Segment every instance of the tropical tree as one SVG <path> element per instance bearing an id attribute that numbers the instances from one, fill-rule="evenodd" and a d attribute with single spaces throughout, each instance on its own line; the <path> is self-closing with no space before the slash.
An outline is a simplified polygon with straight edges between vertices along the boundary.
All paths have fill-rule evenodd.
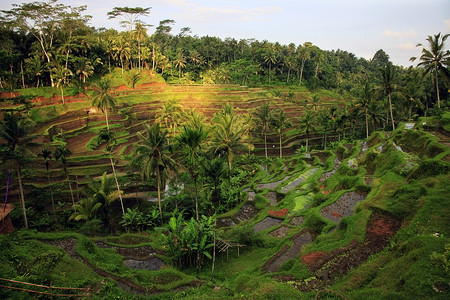
<path id="1" fill-rule="evenodd" d="M 316 123 L 315 116 L 311 111 L 307 110 L 299 119 L 299 126 L 306 136 L 306 152 L 308 152 L 308 148 L 309 136 L 313 129 Z"/>
<path id="2" fill-rule="evenodd" d="M 145 24 L 139 21 L 135 23 L 135 36 L 138 43 L 138 66 L 139 72 L 141 69 L 141 43 L 147 36 L 147 29 Z"/>
<path id="3" fill-rule="evenodd" d="M 320 100 L 320 96 L 316 95 L 318 94 L 313 94 L 312 97 L 312 106 L 313 106 L 315 111 L 317 111 L 319 107 Z"/>
<path id="4" fill-rule="evenodd" d="M 306 60 L 310 58 L 310 51 L 309 47 L 313 46 L 312 45 L 311 43 L 307 42 L 303 44 L 303 46 L 298 49 L 298 55 L 301 61 L 300 75 L 299 78 L 299 85 L 301 85 L 304 68 L 304 67 Z"/>
<path id="5" fill-rule="evenodd" d="M 36 78 L 36 87 L 39 87 L 40 79 L 40 78 L 44 72 L 44 66 L 42 62 L 41 57 L 36 54 L 26 59 L 25 60 L 28 72 L 35 76 Z"/>
<path id="6" fill-rule="evenodd" d="M 196 218 L 197 222 L 199 220 L 198 203 L 197 179 L 198 177 L 198 159 L 203 145 L 206 140 L 207 136 L 207 132 L 201 126 L 198 130 L 191 127 L 184 126 L 183 130 L 177 138 L 178 145 L 181 147 L 182 153 L 184 159 L 185 165 L 189 172 L 194 182 L 195 196 Z"/>
<path id="7" fill-rule="evenodd" d="M 67 83 L 67 78 L 68 76 L 72 76 L 73 74 L 70 70 L 65 68 L 65 67 L 60 66 L 52 69 L 53 73 L 52 75 L 54 83 L 57 88 L 60 88 L 61 96 L 62 103 L 64 104 L 64 87 Z"/>
<path id="8" fill-rule="evenodd" d="M 46 171 L 49 185 L 52 204 L 53 209 L 55 210 L 54 195 L 53 197 L 52 185 L 49 174 L 49 162 L 52 158 L 52 152 L 49 150 L 45 148 L 40 151 L 42 152 L 37 155 L 41 157 L 42 157 L 44 161 L 46 167 Z"/>
<path id="9" fill-rule="evenodd" d="M 59 146 L 59 147 L 55 149 L 53 154 L 55 158 L 55 160 L 60 160 L 63 166 L 63 169 L 67 179 L 70 191 L 72 203 L 73 206 L 75 203 L 73 192 L 72 188 L 67 169 L 67 157 L 72 154 L 72 152 L 64 146 Z"/>
<path id="10" fill-rule="evenodd" d="M 181 69 L 185 67 L 186 65 L 186 58 L 184 54 L 182 49 L 178 49 L 176 58 L 175 62 L 175 66 L 178 67 L 179 75 L 179 79 L 181 79 Z"/>
<path id="11" fill-rule="evenodd" d="M 158 109 L 156 115 L 156 121 L 160 123 L 164 123 L 166 129 L 172 131 L 172 135 L 175 136 L 175 132 L 177 125 L 177 121 L 180 117 L 182 109 L 182 108 L 178 101 L 174 99 L 171 99 L 164 103 L 163 106 Z"/>
<path id="12" fill-rule="evenodd" d="M 123 202 L 122 195 L 118 181 L 117 176 L 115 169 L 115 165 L 113 159 L 113 150 L 116 143 L 116 141 L 113 136 L 113 135 L 110 131 L 106 130 L 107 131 L 103 130 L 99 133 L 98 139 L 99 143 L 105 142 L 107 143 L 106 150 L 107 150 L 109 154 L 110 162 L 112 169 L 119 198 L 121 204 L 122 214 L 126 214 L 125 213 Z"/>
<path id="13" fill-rule="evenodd" d="M 417 47 L 422 47 L 422 54 L 419 58 L 420 61 L 417 66 L 420 67 L 424 67 L 425 71 L 424 75 L 427 73 L 434 74 L 434 78 L 435 82 L 437 98 L 438 108 L 440 108 L 439 78 L 439 73 L 448 81 L 450 78 L 450 73 L 448 69 L 450 65 L 450 51 L 445 49 L 445 43 L 446 39 L 450 36 L 450 34 L 446 34 L 441 36 L 441 33 L 433 36 L 428 36 L 427 40 L 429 48 L 425 48 L 421 43 L 417 44 Z M 415 61 L 417 57 L 413 57 L 409 60 Z"/>
<path id="14" fill-rule="evenodd" d="M 379 70 L 381 77 L 381 83 L 380 88 L 384 95 L 388 97 L 390 115 L 392 123 L 392 130 L 395 130 L 395 123 L 394 119 L 393 114 L 392 96 L 393 90 L 396 86 L 394 82 L 397 76 L 397 74 L 392 63 L 388 63 L 383 66 L 384 67 L 379 68 Z"/>
<path id="15" fill-rule="evenodd" d="M 108 109 L 114 110 L 116 106 L 116 102 L 114 98 L 111 94 L 112 90 L 112 85 L 110 79 L 104 78 L 94 83 L 93 92 L 92 105 L 97 106 L 105 115 L 107 129 L 109 130 L 108 113 Z"/>
<path id="16" fill-rule="evenodd" d="M 245 150 L 252 149 L 253 145 L 247 143 L 245 135 L 246 127 L 245 122 L 242 117 L 237 116 L 232 110 L 231 113 L 227 113 L 227 108 L 225 108 L 223 112 L 215 114 L 213 118 L 214 123 L 212 133 L 211 149 L 218 155 L 223 155 L 227 158 L 229 169 L 231 172 L 231 167 L 234 156 L 237 152 Z"/>
<path id="17" fill-rule="evenodd" d="M 109 228 L 109 217 L 108 208 L 111 203 L 117 199 L 122 192 L 121 190 L 116 190 L 114 186 L 114 179 L 111 177 L 107 177 L 107 172 L 104 172 L 101 177 L 100 181 L 96 181 L 92 180 L 88 183 L 88 192 L 90 193 L 90 197 L 97 203 L 101 203 L 102 211 L 102 216 L 103 220 Z"/>
<path id="18" fill-rule="evenodd" d="M 361 92 L 360 90 L 359 100 L 357 104 L 359 107 L 363 112 L 365 117 L 366 133 L 366 137 L 368 140 L 369 135 L 368 118 L 369 117 L 368 113 L 368 109 L 370 104 L 372 100 L 372 89 L 368 81 L 365 81 L 363 85 Z"/>
<path id="19" fill-rule="evenodd" d="M 153 177 L 155 177 L 156 181 L 158 197 L 158 204 L 161 218 L 162 218 L 161 197 L 161 189 L 165 187 L 168 176 L 168 171 L 176 169 L 177 164 L 171 157 L 169 153 L 169 148 L 167 142 L 167 130 L 161 130 L 159 123 L 156 123 L 152 126 L 145 124 L 144 127 L 144 132 L 139 132 L 138 135 L 141 143 L 134 149 L 135 156 L 132 162 L 134 165 L 138 165 L 142 168 L 141 173 L 142 177 L 145 181 L 149 181 Z"/>
<path id="20" fill-rule="evenodd" d="M 278 110 L 272 114 L 270 121 L 271 128 L 279 135 L 280 158 L 282 158 L 282 137 L 285 129 L 292 127 L 292 123 L 291 122 L 287 117 L 283 110 Z"/>
<path id="21" fill-rule="evenodd" d="M 102 205 L 102 203 L 98 202 L 93 198 L 85 198 L 80 201 L 80 203 L 76 204 L 73 205 L 74 212 L 72 214 L 69 218 L 69 220 L 73 220 L 77 221 L 82 220 L 88 221 L 92 219 L 97 211 Z"/>
<path id="22" fill-rule="evenodd" d="M 254 114 L 259 120 L 259 125 L 261 132 L 264 136 L 265 154 L 266 159 L 268 157 L 267 140 L 267 134 L 269 130 L 270 126 L 271 113 L 270 112 L 270 105 L 267 103 L 263 103 L 258 110 L 255 111 Z"/>
<path id="23" fill-rule="evenodd" d="M 24 194 L 22 183 L 21 165 L 24 161 L 25 156 L 24 153 L 28 147 L 33 146 L 32 140 L 36 137 L 31 134 L 33 126 L 33 123 L 24 118 L 17 116 L 11 112 L 3 114 L 3 118 L 0 122 L 0 138 L 6 143 L 1 145 L 0 152 L 5 162 L 9 160 L 13 162 L 13 168 L 16 169 L 19 187 L 22 212 L 23 214 L 25 227 L 28 228 L 28 222 L 27 218 Z"/>

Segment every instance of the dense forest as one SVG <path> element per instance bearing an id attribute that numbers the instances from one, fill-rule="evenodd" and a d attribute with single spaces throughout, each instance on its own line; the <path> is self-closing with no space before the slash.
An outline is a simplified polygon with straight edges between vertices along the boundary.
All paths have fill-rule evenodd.
<path id="1" fill-rule="evenodd" d="M 421 56 L 410 58 L 417 65 L 407 68 L 393 64 L 385 51 L 379 49 L 369 61 L 344 50 L 323 50 L 309 42 L 285 45 L 258 40 L 194 36 L 188 27 L 173 33 L 175 21 L 167 18 L 154 27 L 139 20 L 152 12 L 150 7 L 114 7 L 107 15 L 122 25 L 123 30 L 90 27 L 85 6 L 73 7 L 52 0 L 20 4 L 0 13 L 0 194 L 5 195 L 5 203 L 0 205 L 0 257 L 4 263 L 0 276 L 0 298 L 25 299 L 41 294 L 125 299 L 374 299 L 449 298 L 450 243 L 449 208 L 450 53 L 445 44 L 450 34 L 433 34 L 419 44 Z M 59 291 L 57 286 L 75 288 Z M 37 286 L 20 286 L 23 282 Z"/>

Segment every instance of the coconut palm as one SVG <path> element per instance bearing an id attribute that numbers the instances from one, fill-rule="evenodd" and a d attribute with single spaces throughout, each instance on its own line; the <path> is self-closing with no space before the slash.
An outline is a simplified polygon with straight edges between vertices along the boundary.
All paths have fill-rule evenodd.
<path id="1" fill-rule="evenodd" d="M 73 192 L 70 180 L 67 169 L 67 157 L 72 154 L 72 152 L 64 146 L 61 146 L 55 149 L 53 154 L 55 158 L 55 160 L 60 160 L 63 166 L 63 169 L 67 179 L 71 195 L 72 204 L 74 205 L 75 204 Z"/>
<path id="2" fill-rule="evenodd" d="M 357 104 L 359 107 L 363 112 L 365 116 L 366 132 L 366 138 L 370 137 L 369 136 L 368 119 L 368 108 L 372 99 L 372 89 L 368 81 L 365 81 L 361 91 L 360 90 L 359 100 Z"/>
<path id="3" fill-rule="evenodd" d="M 161 197 L 161 188 L 164 189 L 168 175 L 169 170 L 176 170 L 177 163 L 169 156 L 169 148 L 167 142 L 167 130 L 161 130 L 159 123 L 156 123 L 152 126 L 145 124 L 144 127 L 144 132 L 139 132 L 138 136 L 141 142 L 134 150 L 135 156 L 132 162 L 133 164 L 141 166 L 142 170 L 141 171 L 142 178 L 146 181 L 150 181 L 151 177 L 155 177 L 156 181 L 158 197 L 158 204 L 161 218 L 162 218 Z"/>
<path id="4" fill-rule="evenodd" d="M 316 119 L 315 121 L 315 116 L 312 112 L 308 110 L 303 114 L 299 120 L 299 126 L 306 136 L 306 152 L 308 152 L 308 148 L 309 136 L 313 129 L 315 125 Z"/>
<path id="5" fill-rule="evenodd" d="M 196 130 L 198 130 L 202 128 L 206 128 L 206 118 L 203 113 L 199 112 L 195 109 L 190 109 L 190 110 L 182 112 L 181 116 L 182 116 L 183 121 L 184 125 L 192 128 Z"/>
<path id="6" fill-rule="evenodd" d="M 309 47 L 311 46 L 311 43 L 305 43 L 298 51 L 298 55 L 301 61 L 301 66 L 299 80 L 299 85 L 301 85 L 302 78 L 303 74 L 304 67 L 306 60 L 310 58 L 310 51 Z"/>
<path id="7" fill-rule="evenodd" d="M 265 154 L 266 159 L 268 157 L 267 140 L 267 134 L 269 130 L 270 126 L 270 121 L 271 115 L 270 110 L 270 106 L 268 103 L 264 103 L 260 106 L 259 110 L 255 111 L 254 114 L 259 120 L 259 125 L 261 132 L 264 136 Z"/>
<path id="8" fill-rule="evenodd" d="M 113 136 L 113 135 L 110 131 L 106 130 L 107 131 L 103 130 L 99 133 L 98 139 L 99 143 L 105 142 L 107 143 L 106 150 L 108 151 L 111 165 L 119 198 L 121 204 L 122 214 L 124 215 L 125 213 L 122 196 L 115 169 L 115 165 L 113 159 L 113 150 L 116 143 L 116 141 Z"/>
<path id="9" fill-rule="evenodd" d="M 179 104 L 177 100 L 173 99 L 171 99 L 163 104 L 163 106 L 157 110 L 156 117 L 156 121 L 160 123 L 164 123 L 166 129 L 171 129 L 173 137 L 174 135 L 175 137 L 175 132 L 177 125 L 177 121 L 180 117 L 180 116 L 182 109 L 181 105 Z"/>
<path id="10" fill-rule="evenodd" d="M 246 135 L 245 137 L 246 126 L 244 120 L 233 112 L 231 114 L 226 112 L 226 111 L 216 114 L 213 118 L 214 123 L 212 132 L 213 132 L 211 144 L 211 148 L 213 152 L 219 155 L 223 155 L 227 157 L 229 169 L 231 172 L 231 165 L 234 157 L 237 152 L 245 150 L 252 149 L 254 146 L 246 142 Z"/>
<path id="11" fill-rule="evenodd" d="M 392 63 L 388 63 L 383 66 L 384 67 L 379 68 L 379 71 L 382 79 L 380 87 L 384 95 L 388 97 L 390 115 L 392 123 L 392 130 L 395 130 L 395 122 L 393 116 L 392 96 L 393 90 L 396 86 L 394 82 L 397 76 L 397 74 Z"/>
<path id="12" fill-rule="evenodd" d="M 111 177 L 107 177 L 107 172 L 104 172 L 101 177 L 100 181 L 96 181 L 92 180 L 88 183 L 88 191 L 95 203 L 101 203 L 102 211 L 102 218 L 108 228 L 109 226 L 109 217 L 108 208 L 110 204 L 118 198 L 122 191 L 117 191 L 114 186 L 114 179 Z"/>
<path id="13" fill-rule="evenodd" d="M 27 67 L 28 72 L 29 72 L 36 77 L 36 87 L 39 87 L 40 79 L 44 71 L 44 65 L 40 56 L 36 54 L 31 57 L 26 59 L 25 58 L 25 62 Z"/>
<path id="14" fill-rule="evenodd" d="M 97 106 L 105 115 L 107 129 L 109 130 L 108 113 L 108 109 L 114 110 L 116 106 L 116 102 L 113 96 L 111 95 L 112 89 L 111 80 L 104 78 L 94 83 L 92 103 L 93 106 Z"/>
<path id="15" fill-rule="evenodd" d="M 97 211 L 102 205 L 99 201 L 98 203 L 94 198 L 85 198 L 80 201 L 80 203 L 73 205 L 73 209 L 75 210 L 69 218 L 69 220 L 73 220 L 77 221 L 82 220 L 88 221 L 93 218 L 93 217 Z"/>
<path id="16" fill-rule="evenodd" d="M 314 94 L 312 97 L 312 106 L 313 106 L 315 111 L 317 111 L 319 107 L 320 97 L 318 95 Z"/>
<path id="17" fill-rule="evenodd" d="M 434 74 L 435 78 L 434 77 L 435 82 L 437 98 L 438 108 L 440 108 L 440 104 L 439 81 L 439 74 L 441 74 L 446 80 L 450 80 L 450 73 L 448 69 L 450 62 L 450 51 L 445 49 L 445 43 L 446 39 L 450 36 L 450 34 L 446 34 L 441 36 L 441 33 L 433 36 L 428 36 L 427 40 L 429 48 L 428 49 L 420 43 L 416 47 L 422 47 L 422 54 L 419 58 L 420 61 L 417 66 L 420 67 L 424 67 L 426 73 Z M 410 61 L 415 61 L 417 57 L 411 57 Z"/>
<path id="18" fill-rule="evenodd" d="M 12 161 L 14 169 L 16 169 L 19 187 L 22 212 L 23 214 L 25 227 L 28 228 L 28 223 L 26 211 L 24 193 L 22 184 L 21 165 L 25 159 L 24 153 L 28 147 L 33 146 L 32 140 L 36 137 L 30 134 L 32 132 L 33 124 L 25 118 L 19 117 L 10 112 L 4 114 L 3 118 L 0 122 L 0 138 L 6 143 L 1 145 L 0 152 L 2 155 L 4 161 Z"/>
<path id="19" fill-rule="evenodd" d="M 147 36 L 147 29 L 145 24 L 139 21 L 135 23 L 135 31 L 134 31 L 136 39 L 138 43 L 138 66 L 139 72 L 141 69 L 141 41 L 145 39 Z"/>
<path id="20" fill-rule="evenodd" d="M 61 99 L 63 104 L 65 103 L 64 98 L 64 86 L 66 85 L 68 76 L 72 76 L 73 74 L 69 69 L 62 67 L 58 67 L 52 69 L 53 72 L 52 77 L 55 84 L 57 88 L 60 88 L 61 94 Z"/>
<path id="21" fill-rule="evenodd" d="M 184 126 L 183 130 L 177 138 L 178 145 L 180 145 L 186 166 L 194 182 L 195 194 L 196 218 L 198 222 L 199 218 L 198 207 L 197 186 L 197 175 L 196 171 L 198 170 L 198 158 L 203 145 L 207 137 L 207 132 L 203 130 L 203 127 L 196 129 L 186 126 Z"/>
<path id="22" fill-rule="evenodd" d="M 52 152 L 49 150 L 45 148 L 40 151 L 42 152 L 37 155 L 43 158 L 46 168 L 47 176 L 50 189 L 50 193 L 52 204 L 53 209 L 55 210 L 55 206 L 52 188 L 52 185 L 49 174 L 49 162 L 52 158 Z"/>
<path id="23" fill-rule="evenodd" d="M 274 113 L 273 113 L 271 118 L 270 121 L 271 128 L 279 135 L 280 158 L 282 158 L 282 137 L 285 129 L 292 127 L 292 125 L 291 121 L 290 121 L 282 110 L 279 110 Z"/>

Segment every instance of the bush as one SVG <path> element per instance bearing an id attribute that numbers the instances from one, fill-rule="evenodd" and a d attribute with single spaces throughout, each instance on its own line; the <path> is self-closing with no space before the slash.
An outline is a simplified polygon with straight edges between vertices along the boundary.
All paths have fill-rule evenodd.
<path id="1" fill-rule="evenodd" d="M 80 227 L 79 232 L 88 236 L 93 236 L 100 235 L 104 233 L 104 229 L 102 221 L 98 219 L 94 219 L 86 222 Z"/>
<path id="2" fill-rule="evenodd" d="M 411 174 L 410 178 L 418 179 L 421 178 L 430 177 L 434 177 L 440 175 L 446 174 L 449 172 L 450 168 L 450 164 L 447 162 L 441 160 L 429 159 L 425 159 L 420 162 L 418 168 Z"/>
<path id="3" fill-rule="evenodd" d="M 263 240 L 262 240 L 260 235 L 254 232 L 253 226 L 249 224 L 245 224 L 247 225 L 233 227 L 227 234 L 227 237 L 231 239 L 236 241 L 238 243 L 243 244 L 249 246 L 255 246 L 260 247 L 264 246 Z"/>
<path id="4" fill-rule="evenodd" d="M 311 230 L 319 234 L 321 233 L 323 229 L 327 224 L 319 214 L 320 213 L 317 213 L 313 214 L 306 219 L 304 224 L 307 227 Z"/>

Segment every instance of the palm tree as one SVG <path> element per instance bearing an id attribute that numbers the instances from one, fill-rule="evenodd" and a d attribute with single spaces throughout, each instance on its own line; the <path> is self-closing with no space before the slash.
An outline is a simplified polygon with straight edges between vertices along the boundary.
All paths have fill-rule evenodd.
<path id="1" fill-rule="evenodd" d="M 368 108 L 371 102 L 372 98 L 372 90 L 370 85 L 368 81 L 365 81 L 361 91 L 360 90 L 359 100 L 357 104 L 363 111 L 365 116 L 366 132 L 366 138 L 368 139 L 369 135 L 368 122 Z"/>
<path id="2" fill-rule="evenodd" d="M 67 178 L 70 191 L 71 195 L 72 204 L 74 205 L 75 204 L 73 192 L 71 184 L 67 170 L 67 157 L 72 154 L 72 152 L 64 146 L 59 146 L 61 147 L 56 148 L 53 154 L 55 158 L 55 160 L 60 160 L 63 166 L 64 173 L 66 174 L 66 178 Z"/>
<path id="3" fill-rule="evenodd" d="M 178 118 L 179 119 L 182 108 L 178 101 L 174 99 L 173 99 L 164 103 L 162 107 L 157 110 L 156 117 L 157 115 L 156 121 L 162 123 L 160 122 L 164 122 L 165 128 L 169 130 L 169 128 L 171 129 L 173 137 L 174 135 L 175 137 L 175 133 L 177 122 Z"/>
<path id="4" fill-rule="evenodd" d="M 380 68 L 379 69 L 382 78 L 381 87 L 383 93 L 388 97 L 390 114 L 391 119 L 392 123 L 392 130 L 395 130 L 395 124 L 393 116 L 393 111 L 392 100 L 391 98 L 393 90 L 395 86 L 394 81 L 396 78 L 396 73 L 394 67 L 391 63 L 387 63 L 387 64 Z"/>
<path id="5" fill-rule="evenodd" d="M 112 88 L 111 82 L 108 78 L 104 78 L 94 83 L 93 96 L 92 101 L 92 105 L 97 106 L 105 115 L 106 125 L 109 132 L 108 113 L 108 109 L 114 110 L 116 106 L 116 102 L 114 98 L 111 94 Z"/>
<path id="6" fill-rule="evenodd" d="M 255 111 L 254 114 L 259 120 L 259 126 L 263 135 L 264 135 L 265 155 L 266 159 L 268 157 L 267 140 L 267 132 L 269 131 L 270 125 L 271 114 L 270 111 L 270 106 L 268 103 L 264 103 L 260 106 L 259 110 Z"/>
<path id="7" fill-rule="evenodd" d="M 177 164 L 169 155 L 169 148 L 167 144 L 167 130 L 161 130 L 159 123 L 156 123 L 152 126 L 145 124 L 145 128 L 143 133 L 139 132 L 138 137 L 140 138 L 141 144 L 136 147 L 134 151 L 135 155 L 132 164 L 139 165 L 143 168 L 141 172 L 143 180 L 148 181 L 154 176 L 156 177 L 159 211 L 162 219 L 161 196 L 161 188 L 164 188 L 168 177 L 168 171 L 176 169 Z"/>
<path id="8" fill-rule="evenodd" d="M 55 210 L 55 206 L 52 188 L 52 185 L 49 174 L 49 162 L 52 158 L 52 152 L 49 150 L 45 148 L 43 149 L 42 149 L 40 154 L 37 155 L 41 157 L 42 157 L 44 161 L 46 168 L 47 176 L 50 189 L 51 200 L 52 202 L 53 210 Z"/>
<path id="9" fill-rule="evenodd" d="M 113 156 L 112 152 L 116 143 L 116 141 L 113 136 L 111 132 L 107 130 L 102 130 L 99 134 L 98 139 L 99 143 L 105 142 L 107 143 L 106 150 L 108 151 L 111 165 L 116 186 L 121 205 L 122 212 L 123 216 L 125 213 L 122 196 L 115 169 L 115 165 L 113 160 Z"/>
<path id="10" fill-rule="evenodd" d="M 203 126 L 198 129 L 191 128 L 193 127 L 184 126 L 183 130 L 177 138 L 177 143 L 181 146 L 185 164 L 194 182 L 195 196 L 196 216 L 196 220 L 199 221 L 198 205 L 197 180 L 197 175 L 196 170 L 198 170 L 198 159 L 202 146 L 205 141 L 207 137 L 207 132 L 203 130 Z"/>
<path id="11" fill-rule="evenodd" d="M 52 76 L 54 81 L 57 88 L 60 88 L 61 94 L 61 98 L 63 105 L 64 103 L 64 86 L 66 85 L 66 81 L 68 76 L 72 76 L 73 74 L 70 70 L 63 67 L 52 68 L 53 73 Z"/>
<path id="12" fill-rule="evenodd" d="M 183 52 L 183 50 L 179 49 L 178 48 L 177 55 L 175 63 L 175 66 L 178 67 L 179 73 L 179 79 L 181 79 L 181 69 L 185 67 L 186 65 L 186 60 L 185 56 Z"/>
<path id="13" fill-rule="evenodd" d="M 446 34 L 441 37 L 441 33 L 433 36 L 428 36 L 427 40 L 429 45 L 429 49 L 425 48 L 422 44 L 418 43 L 417 47 L 422 47 L 422 55 L 418 58 L 421 62 L 416 66 L 424 67 L 426 72 L 424 74 L 428 73 L 433 74 L 434 72 L 435 78 L 436 92 L 437 96 L 438 108 L 440 108 L 440 99 L 438 77 L 439 79 L 439 72 L 447 81 L 450 77 L 450 74 L 447 68 L 450 64 L 450 51 L 445 49 L 445 43 L 446 39 L 450 36 L 450 34 Z M 417 57 L 411 57 L 410 60 L 415 61 Z"/>
<path id="14" fill-rule="evenodd" d="M 301 61 L 301 66 L 299 80 L 299 85 L 301 85 L 302 78 L 304 67 L 306 60 L 310 58 L 310 50 L 311 49 L 307 48 L 311 46 L 311 43 L 304 43 L 304 45 L 298 50 L 298 54 Z"/>
<path id="15" fill-rule="evenodd" d="M 183 111 L 181 115 L 184 121 L 185 126 L 191 127 L 192 128 L 196 130 L 200 130 L 201 128 L 205 128 L 206 118 L 203 113 L 199 112 L 198 111 L 194 109 L 190 109 L 189 111 L 184 112 Z"/>
<path id="16" fill-rule="evenodd" d="M 113 178 L 107 176 L 107 172 L 104 172 L 101 177 L 100 181 L 93 181 L 93 180 L 88 183 L 88 190 L 91 194 L 95 204 L 96 203 L 101 203 L 104 222 L 108 225 L 106 226 L 109 227 L 109 222 L 108 211 L 107 207 L 114 201 L 117 199 L 122 192 L 121 190 L 115 190 Z"/>
<path id="17" fill-rule="evenodd" d="M 82 220 L 89 221 L 94 216 L 96 212 L 102 205 L 102 203 L 98 202 L 93 198 L 86 198 L 81 200 L 79 204 L 77 204 L 73 205 L 73 209 L 75 210 L 70 217 L 69 220 L 73 220 L 77 221 Z"/>
<path id="18" fill-rule="evenodd" d="M 264 60 L 268 65 L 268 74 L 269 84 L 271 80 L 270 74 L 272 65 L 276 63 L 277 59 L 276 55 L 276 51 L 275 47 L 271 44 L 267 44 L 266 48 L 265 46 Z"/>
<path id="19" fill-rule="evenodd" d="M 23 214 L 25 227 L 28 228 L 28 223 L 26 211 L 24 193 L 22 184 L 21 169 L 21 163 L 23 163 L 24 157 L 23 153 L 27 147 L 34 146 L 31 142 L 35 137 L 34 135 L 30 135 L 33 127 L 32 123 L 26 119 L 17 116 L 10 112 L 4 114 L 1 122 L 0 120 L 0 138 L 7 143 L 2 145 L 0 152 L 3 156 L 3 160 L 11 160 L 17 173 L 20 195 L 22 212 Z"/>
<path id="20" fill-rule="evenodd" d="M 141 69 L 141 41 L 145 39 L 147 36 L 147 29 L 145 24 L 139 21 L 135 23 L 135 33 L 136 39 L 138 43 L 138 66 L 139 72 Z"/>
<path id="21" fill-rule="evenodd" d="M 313 106 L 315 111 L 317 111 L 319 107 L 320 97 L 318 95 L 314 94 L 312 97 L 312 106 Z"/>
<path id="22" fill-rule="evenodd" d="M 36 77 L 36 87 L 39 87 L 40 79 L 44 71 L 44 66 L 42 63 L 41 57 L 36 54 L 31 57 L 24 60 L 27 66 L 28 72 L 29 72 Z"/>
<path id="23" fill-rule="evenodd" d="M 315 119 L 315 115 L 309 110 L 304 113 L 299 120 L 299 125 L 303 130 L 305 132 L 306 138 L 306 154 L 308 151 L 309 134 L 311 133 L 313 128 L 314 128 L 316 120 Z"/>
<path id="24" fill-rule="evenodd" d="M 292 127 L 292 124 L 285 114 L 284 111 L 280 110 L 274 113 L 273 113 L 271 118 L 270 121 L 271 128 L 273 128 L 275 132 L 279 135 L 280 158 L 282 158 L 282 136 L 285 129 Z"/>
<path id="25" fill-rule="evenodd" d="M 233 112 L 229 113 L 225 112 L 217 113 L 213 118 L 214 123 L 213 128 L 213 134 L 211 143 L 211 147 L 214 152 L 219 155 L 223 155 L 227 157 L 229 169 L 231 172 L 231 166 L 235 153 L 244 150 L 252 149 L 253 146 L 245 141 L 245 134 L 246 128 L 244 120 L 238 116 Z"/>

